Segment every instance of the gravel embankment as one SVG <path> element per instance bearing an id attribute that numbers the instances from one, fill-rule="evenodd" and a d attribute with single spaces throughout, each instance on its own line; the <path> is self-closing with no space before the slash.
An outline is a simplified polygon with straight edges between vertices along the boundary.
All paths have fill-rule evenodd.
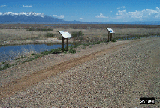
<path id="1" fill-rule="evenodd" d="M 83 49 L 82 46 L 80 46 L 75 50 L 77 51 L 76 54 L 52 54 L 46 55 L 43 57 L 37 59 L 33 61 L 27 62 L 23 64 L 19 64 L 15 66 L 2 71 L 0 71 L 1 76 L 0 81 L 0 86 L 2 86 L 8 83 L 9 82 L 13 81 L 17 79 L 19 79 L 24 76 L 29 75 L 33 73 L 41 70 L 46 69 L 54 65 L 59 64 L 63 62 L 68 61 L 74 58 L 83 57 L 84 55 L 88 55 L 98 51 L 100 51 L 104 49 L 110 48 L 117 45 L 125 43 L 127 43 L 130 41 L 119 41 L 115 43 L 103 43 L 89 46 Z"/>
<path id="2" fill-rule="evenodd" d="M 160 73 L 159 75 L 160 69 L 160 37 L 155 37 L 153 38 L 144 38 L 132 43 L 130 43 L 119 49 L 111 52 L 106 52 L 106 53 L 95 58 L 80 65 L 74 67 L 70 69 L 59 73 L 55 76 L 50 77 L 40 82 L 36 85 L 29 87 L 24 91 L 19 91 L 10 97 L 4 98 L 0 101 L 1 107 L 60 107 L 58 106 L 64 107 L 68 106 L 75 107 L 85 107 L 83 106 L 93 107 L 149 107 L 149 105 L 139 105 L 140 97 L 160 97 Z M 84 53 L 91 52 L 88 47 L 88 50 L 84 50 L 74 55 L 79 56 L 78 54 Z M 150 107 L 160 107 L 160 103 L 156 101 L 156 105 L 150 105 Z M 96 45 L 99 51 L 103 49 L 103 47 Z M 119 43 L 111 43 L 112 45 L 119 44 Z M 108 47 L 106 44 L 104 48 Z M 66 57 L 70 55 L 68 54 Z"/>

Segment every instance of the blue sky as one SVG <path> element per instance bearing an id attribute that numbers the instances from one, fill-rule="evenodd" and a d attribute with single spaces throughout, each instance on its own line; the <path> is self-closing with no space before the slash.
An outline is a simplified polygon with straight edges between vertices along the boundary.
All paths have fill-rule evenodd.
<path id="1" fill-rule="evenodd" d="M 27 12 L 44 13 L 44 15 L 54 16 L 55 17 L 63 19 L 67 21 L 72 21 L 74 20 L 86 22 L 122 22 L 143 21 L 160 21 L 160 0 L 24 0 L 2 0 L 0 4 L 0 12 L 2 13 L 9 12 L 18 13 L 23 12 Z"/>

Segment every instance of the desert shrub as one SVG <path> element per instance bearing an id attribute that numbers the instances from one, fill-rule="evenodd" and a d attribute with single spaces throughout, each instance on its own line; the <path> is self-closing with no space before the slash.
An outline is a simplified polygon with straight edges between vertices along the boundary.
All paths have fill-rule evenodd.
<path id="1" fill-rule="evenodd" d="M 83 31 L 78 31 L 80 32 L 73 32 L 72 31 L 71 36 L 76 39 L 81 39 L 82 40 L 84 38 L 80 37 L 84 35 L 82 32 Z"/>
<path id="2" fill-rule="evenodd" d="M 87 46 L 91 45 L 89 44 L 91 43 L 85 43 L 82 45 Z"/>
<path id="3" fill-rule="evenodd" d="M 67 54 L 67 51 L 64 51 L 65 54 Z"/>
<path id="4" fill-rule="evenodd" d="M 37 55 L 34 53 L 30 54 L 33 55 Z"/>
<path id="5" fill-rule="evenodd" d="M 42 53 L 40 54 L 46 55 L 51 54 L 55 54 L 59 53 L 62 49 L 60 48 L 56 48 L 58 49 L 52 49 L 49 51 L 40 52 Z"/>
<path id="6" fill-rule="evenodd" d="M 101 42 L 106 43 L 108 42 L 108 40 L 104 40 Z"/>
<path id="7" fill-rule="evenodd" d="M 2 64 L 5 64 L 5 62 L 2 62 Z"/>
<path id="8" fill-rule="evenodd" d="M 70 46 L 67 47 L 69 48 L 74 48 L 74 46 L 72 45 Z"/>
<path id="9" fill-rule="evenodd" d="M 23 63 L 31 61 L 35 59 L 36 58 L 28 58 L 28 59 L 22 62 Z"/>
<path id="10" fill-rule="evenodd" d="M 116 39 L 112 39 L 111 42 L 117 42 Z"/>
<path id="11" fill-rule="evenodd" d="M 25 55 L 21 55 L 20 58 L 26 58 L 26 56 Z"/>
<path id="12" fill-rule="evenodd" d="M 44 51 L 42 52 L 41 53 L 41 54 L 46 55 L 50 54 L 50 52 L 48 51 Z"/>
<path id="13" fill-rule="evenodd" d="M 73 48 L 75 48 L 81 45 L 80 43 L 76 42 L 74 42 L 73 45 L 74 45 Z"/>
<path id="14" fill-rule="evenodd" d="M 26 61 L 28 62 L 34 60 L 36 58 L 30 58 Z"/>
<path id="15" fill-rule="evenodd" d="M 54 37 L 56 35 L 52 33 L 48 33 L 47 32 L 46 37 Z"/>
<path id="16" fill-rule="evenodd" d="M 62 49 L 60 48 L 56 48 L 58 49 L 52 49 L 48 52 L 51 54 L 55 54 L 59 53 Z"/>
<path id="17" fill-rule="evenodd" d="M 100 44 L 102 42 L 99 41 L 94 44 Z"/>
<path id="18" fill-rule="evenodd" d="M 72 54 L 76 53 L 76 50 L 71 48 L 69 51 L 69 53 L 73 53 Z"/>
<path id="19" fill-rule="evenodd" d="M 36 60 L 38 58 L 41 57 L 43 57 L 41 56 L 43 55 L 37 54 L 34 56 Z"/>
<path id="20" fill-rule="evenodd" d="M 82 31 L 80 31 L 78 32 L 77 33 L 78 36 L 83 36 L 84 34 L 83 35 Z"/>
<path id="21" fill-rule="evenodd" d="M 5 63 L 3 67 L 0 67 L 0 71 L 8 68 L 12 66 L 11 65 L 7 63 L 6 65 Z"/>

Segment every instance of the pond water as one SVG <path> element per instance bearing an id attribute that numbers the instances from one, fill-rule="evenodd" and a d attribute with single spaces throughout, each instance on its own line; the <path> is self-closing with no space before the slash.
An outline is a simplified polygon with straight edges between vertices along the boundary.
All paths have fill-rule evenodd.
<path id="1" fill-rule="evenodd" d="M 24 54 L 26 54 L 28 52 L 38 52 L 36 53 L 42 52 L 46 50 L 48 50 L 48 51 L 52 49 L 60 48 L 63 46 L 60 44 L 29 44 L 27 45 L 23 45 L 7 46 L 0 46 L 0 62 L 7 60 L 12 60 L 19 55 Z M 71 44 L 67 45 L 70 46 L 71 46 Z M 66 45 L 65 46 L 66 48 Z"/>

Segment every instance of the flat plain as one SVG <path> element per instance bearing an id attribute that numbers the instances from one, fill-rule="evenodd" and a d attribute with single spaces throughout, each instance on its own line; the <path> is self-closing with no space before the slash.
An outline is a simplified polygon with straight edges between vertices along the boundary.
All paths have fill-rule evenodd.
<path id="1" fill-rule="evenodd" d="M 120 37 L 137 37 L 144 36 L 159 35 L 160 33 L 159 28 L 160 30 L 160 26 L 158 25 L 135 25 L 111 24 L 0 24 L 0 45 L 7 45 L 18 44 L 37 43 L 45 43 L 37 40 L 47 40 L 46 34 L 48 33 L 52 33 L 54 38 L 61 39 L 61 35 L 57 32 L 64 29 L 70 33 L 80 31 L 85 35 L 83 35 L 83 39 L 90 38 L 98 37 L 99 38 L 106 38 L 108 34 L 106 27 L 107 28 L 111 28 L 116 32 L 114 36 L 115 38 Z M 30 28 L 37 28 L 54 29 L 51 31 L 26 31 Z M 57 42 L 51 41 L 45 42 L 48 43 L 55 43 Z M 69 42 L 71 41 L 71 43 L 73 42 L 72 40 L 69 40 Z"/>

